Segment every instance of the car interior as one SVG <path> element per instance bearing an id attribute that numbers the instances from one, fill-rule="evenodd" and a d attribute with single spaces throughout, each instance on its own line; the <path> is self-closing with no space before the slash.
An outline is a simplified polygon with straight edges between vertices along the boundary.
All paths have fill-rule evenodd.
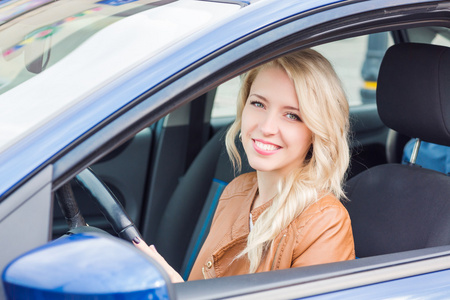
<path id="1" fill-rule="evenodd" d="M 447 80 L 450 74 L 443 72 L 429 77 L 425 87 L 422 82 L 423 74 L 432 74 L 438 64 L 444 70 L 450 70 L 450 55 L 447 47 L 432 44 L 450 45 L 450 34 L 446 28 L 428 27 L 365 35 L 320 45 L 315 48 L 331 61 L 342 81 L 349 99 L 352 137 L 351 142 L 352 158 L 347 177 L 346 190 L 349 201 L 344 202 L 351 216 L 357 257 L 365 257 L 450 244 L 450 225 L 443 216 L 450 214 L 450 207 L 445 200 L 450 193 L 447 175 L 419 167 L 412 162 L 408 165 L 401 165 L 404 144 L 412 138 L 450 146 L 450 135 L 442 124 L 450 121 L 450 104 L 445 94 L 439 93 L 433 84 Z M 224 188 L 237 175 L 225 151 L 224 134 L 234 118 L 234 105 L 240 78 L 234 78 L 181 107 L 142 131 L 90 167 L 108 187 L 121 203 L 148 244 L 154 244 L 163 257 L 186 279 L 204 240 L 207 236 L 217 203 Z M 71 185 L 82 214 L 88 224 L 114 234 L 112 228 L 96 207 L 91 196 L 73 179 Z M 59 207 L 54 205 L 53 238 L 58 238 L 67 231 L 67 224 Z M 244 158 L 242 173 L 253 171 Z M 406 52 L 413 53 L 414 57 L 406 57 Z M 436 91 L 432 96 L 428 91 Z M 422 98 L 430 98 L 426 103 Z M 421 124 L 431 124 L 428 128 Z"/>

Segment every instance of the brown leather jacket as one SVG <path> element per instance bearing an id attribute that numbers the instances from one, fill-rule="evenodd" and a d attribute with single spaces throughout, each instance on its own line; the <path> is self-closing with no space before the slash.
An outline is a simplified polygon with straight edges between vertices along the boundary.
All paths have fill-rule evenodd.
<path id="1" fill-rule="evenodd" d="M 340 202 L 333 195 L 328 195 L 309 207 L 276 237 L 270 248 L 263 258 L 257 272 L 297 267 L 353 259 L 355 258 L 354 245 L 350 219 L 346 210 Z M 210 232 L 197 258 L 188 280 L 194 280 L 228 276 L 248 273 L 249 263 L 247 257 L 235 258 L 245 248 L 249 231 L 249 220 L 250 210 L 257 191 L 257 184 L 256 173 L 248 173 L 238 177 L 227 186 L 220 199 L 211 227 Z M 262 212 L 270 205 L 270 201 L 251 211 L 254 223 Z"/>

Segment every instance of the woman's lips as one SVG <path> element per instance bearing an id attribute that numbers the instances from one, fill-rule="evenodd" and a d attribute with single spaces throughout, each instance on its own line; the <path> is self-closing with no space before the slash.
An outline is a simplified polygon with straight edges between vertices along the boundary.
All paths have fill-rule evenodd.
<path id="1" fill-rule="evenodd" d="M 256 152 L 257 152 L 262 155 L 271 155 L 276 153 L 276 152 L 282 148 L 282 147 L 275 144 L 269 143 L 262 140 L 252 139 L 253 141 L 253 146 Z"/>

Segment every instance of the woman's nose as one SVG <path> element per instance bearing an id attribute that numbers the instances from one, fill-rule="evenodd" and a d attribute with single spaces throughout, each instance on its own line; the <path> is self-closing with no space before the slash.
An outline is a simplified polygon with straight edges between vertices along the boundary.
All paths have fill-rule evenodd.
<path id="1" fill-rule="evenodd" d="M 276 116 L 273 114 L 266 114 L 265 117 L 260 120 L 260 124 L 259 125 L 261 132 L 265 135 L 273 135 L 277 133 L 279 128 L 278 129 L 278 124 Z"/>

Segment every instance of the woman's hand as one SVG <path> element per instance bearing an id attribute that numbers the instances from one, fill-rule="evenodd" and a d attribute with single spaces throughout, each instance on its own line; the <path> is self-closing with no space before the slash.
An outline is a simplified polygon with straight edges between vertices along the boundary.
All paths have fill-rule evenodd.
<path id="1" fill-rule="evenodd" d="M 143 240 L 138 238 L 139 237 L 135 237 L 133 240 L 133 244 L 139 249 L 151 257 L 159 263 L 168 274 L 170 278 L 170 279 L 173 283 L 184 282 L 183 278 L 180 275 L 180 274 L 175 271 L 166 261 L 157 251 L 154 245 L 148 246 Z"/>

